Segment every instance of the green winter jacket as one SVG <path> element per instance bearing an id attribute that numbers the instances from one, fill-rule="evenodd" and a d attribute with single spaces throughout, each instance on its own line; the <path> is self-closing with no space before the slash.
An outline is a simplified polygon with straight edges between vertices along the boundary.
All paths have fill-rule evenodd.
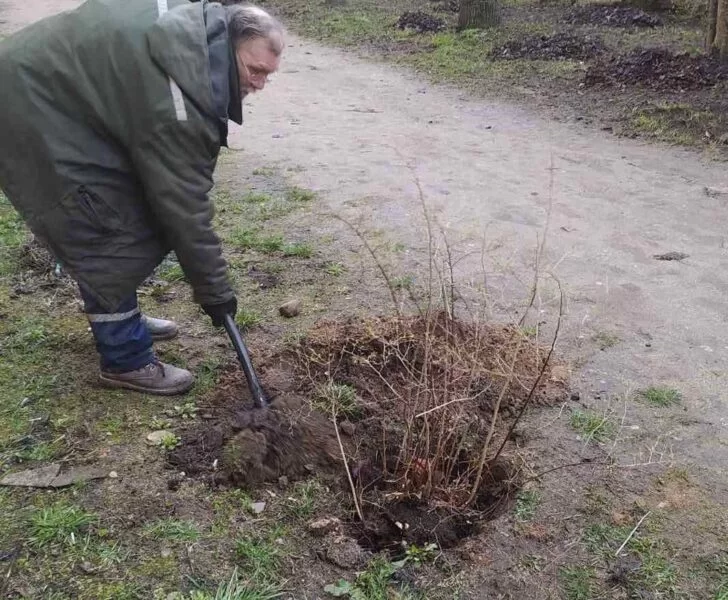
<path id="1" fill-rule="evenodd" d="M 0 186 L 37 236 L 46 241 L 62 265 L 111 311 L 133 293 L 170 250 L 174 250 L 194 291 L 195 300 L 201 304 L 226 302 L 233 296 L 219 241 L 212 228 L 213 205 L 207 196 L 220 147 L 226 144 L 228 119 L 243 122 L 238 75 L 229 41 L 224 8 L 220 4 L 179 0 L 89 0 L 77 9 L 33 24 L 0 43 Z"/>

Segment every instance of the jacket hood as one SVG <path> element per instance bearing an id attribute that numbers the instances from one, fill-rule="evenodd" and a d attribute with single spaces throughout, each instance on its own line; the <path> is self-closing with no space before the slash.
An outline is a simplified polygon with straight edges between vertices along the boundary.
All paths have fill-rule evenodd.
<path id="1" fill-rule="evenodd" d="M 160 68 L 175 81 L 185 95 L 204 112 L 217 117 L 224 128 L 224 138 L 227 131 L 227 118 L 242 124 L 242 102 L 240 98 L 238 73 L 227 31 L 227 21 L 223 6 L 217 3 L 193 2 L 177 6 L 163 13 L 147 34 L 151 57 Z"/>

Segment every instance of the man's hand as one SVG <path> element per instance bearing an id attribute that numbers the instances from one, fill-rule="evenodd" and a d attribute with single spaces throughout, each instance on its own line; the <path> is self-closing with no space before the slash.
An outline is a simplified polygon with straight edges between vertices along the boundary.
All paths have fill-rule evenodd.
<path id="1" fill-rule="evenodd" d="M 237 299 L 234 297 L 227 302 L 219 304 L 209 304 L 201 306 L 205 313 L 210 316 L 212 322 L 215 327 L 220 327 L 224 325 L 225 316 L 229 314 L 235 317 L 237 310 Z"/>

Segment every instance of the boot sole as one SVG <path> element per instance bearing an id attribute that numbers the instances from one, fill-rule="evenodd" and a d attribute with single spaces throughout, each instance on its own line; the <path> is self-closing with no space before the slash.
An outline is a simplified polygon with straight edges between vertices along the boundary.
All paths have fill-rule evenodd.
<path id="1" fill-rule="evenodd" d="M 139 392 L 152 395 L 165 396 L 181 395 L 189 391 L 194 386 L 194 380 L 188 383 L 182 384 L 172 388 L 160 389 L 149 388 L 131 383 L 107 378 L 100 374 L 99 379 L 99 383 L 103 386 L 108 388 L 123 389 Z"/>
<path id="2" fill-rule="evenodd" d="M 176 338 L 178 335 L 178 331 L 162 334 L 151 334 L 152 340 L 153 342 L 164 341 L 170 340 Z"/>

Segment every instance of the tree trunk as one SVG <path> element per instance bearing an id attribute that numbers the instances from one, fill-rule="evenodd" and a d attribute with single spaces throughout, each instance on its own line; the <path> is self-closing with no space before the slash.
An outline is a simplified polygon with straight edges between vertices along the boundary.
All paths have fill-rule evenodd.
<path id="1" fill-rule="evenodd" d="M 705 47 L 706 53 L 712 53 L 712 46 L 715 39 L 717 23 L 718 0 L 709 0 L 708 15 L 708 22 L 705 41 Z"/>
<path id="2" fill-rule="evenodd" d="M 496 26 L 500 21 L 497 0 L 461 0 L 460 4 L 457 29 L 462 30 L 474 28 L 483 28 Z"/>
<path id="3" fill-rule="evenodd" d="M 706 34 L 706 51 L 711 54 L 717 56 L 724 62 L 728 62 L 728 0 L 710 0 L 708 19 L 708 26 Z"/>

